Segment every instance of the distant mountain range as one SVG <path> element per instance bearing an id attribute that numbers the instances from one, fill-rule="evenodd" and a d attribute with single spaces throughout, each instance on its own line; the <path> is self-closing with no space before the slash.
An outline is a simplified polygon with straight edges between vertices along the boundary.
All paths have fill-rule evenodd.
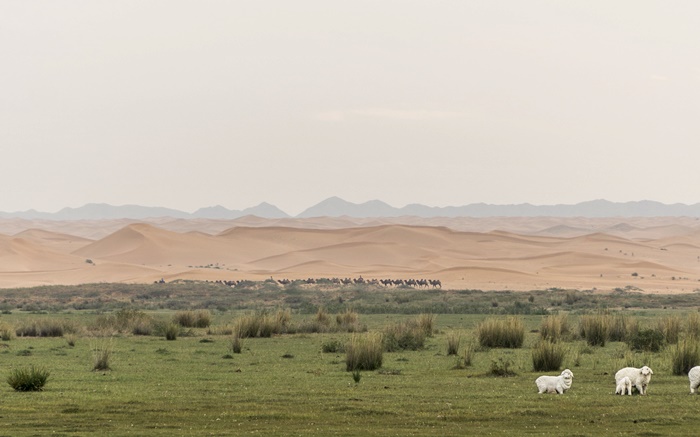
<path id="1" fill-rule="evenodd" d="M 665 204 L 648 200 L 619 203 L 602 200 L 594 200 L 576 204 L 538 205 L 526 204 L 508 205 L 496 205 L 481 203 L 462 206 L 432 207 L 419 204 L 413 204 L 397 208 L 378 200 L 358 204 L 346 201 L 337 197 L 331 197 L 303 211 L 296 218 L 323 217 L 350 217 L 361 218 L 410 216 L 423 217 L 535 217 L 539 216 L 554 217 L 638 217 L 677 216 L 700 217 L 700 203 L 691 205 L 681 204 Z M 149 207 L 134 205 L 115 206 L 107 204 L 87 204 L 78 208 L 64 208 L 57 212 L 50 213 L 33 210 L 18 212 L 0 212 L 0 218 L 19 218 L 31 220 L 66 220 L 141 219 L 167 217 L 187 219 L 201 218 L 212 219 L 234 219 L 250 215 L 272 219 L 292 217 L 275 206 L 264 202 L 259 205 L 241 210 L 231 210 L 219 205 L 199 209 L 192 213 L 161 207 Z"/>

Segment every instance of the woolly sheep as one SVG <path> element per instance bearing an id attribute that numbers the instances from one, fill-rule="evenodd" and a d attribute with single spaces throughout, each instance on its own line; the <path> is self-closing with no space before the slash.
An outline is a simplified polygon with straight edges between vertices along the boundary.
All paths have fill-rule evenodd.
<path id="1" fill-rule="evenodd" d="M 565 369 L 559 376 L 541 376 L 537 378 L 535 382 L 539 390 L 539 394 L 548 393 L 553 393 L 562 394 L 572 386 L 573 373 L 569 369 Z"/>
<path id="2" fill-rule="evenodd" d="M 641 395 L 646 395 L 649 382 L 653 371 L 648 366 L 644 366 L 641 368 L 627 367 L 619 370 L 615 375 L 616 384 L 619 384 L 623 378 L 628 377 L 633 385 Z"/>
<path id="3" fill-rule="evenodd" d="M 626 376 L 619 381 L 618 381 L 615 394 L 617 394 L 626 395 L 624 394 L 632 395 L 632 383 L 629 377 Z"/>
<path id="4" fill-rule="evenodd" d="M 690 384 L 690 394 L 694 394 L 700 385 L 700 366 L 692 367 L 688 373 L 688 376 Z"/>

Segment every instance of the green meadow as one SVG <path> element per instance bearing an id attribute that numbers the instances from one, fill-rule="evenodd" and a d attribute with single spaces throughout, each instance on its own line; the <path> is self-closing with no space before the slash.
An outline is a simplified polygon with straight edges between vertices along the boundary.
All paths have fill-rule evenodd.
<path id="1" fill-rule="evenodd" d="M 93 286 L 101 292 L 89 298 L 87 288 L 52 288 L 10 290 L 6 295 L 0 321 L 0 417 L 0 435 L 348 435 L 596 435 L 698 435 L 700 398 L 689 394 L 688 377 L 673 374 L 674 354 L 680 344 L 696 344 L 699 299 L 694 295 L 648 297 L 629 292 L 605 295 L 559 290 L 514 294 L 423 290 L 428 297 L 397 301 L 397 296 L 420 297 L 420 290 L 265 289 L 221 290 L 232 296 L 230 302 L 215 293 L 211 284 L 187 284 L 164 293 L 160 303 L 156 286 L 136 286 L 130 292 L 119 285 L 109 294 L 105 284 Z M 345 351 L 354 336 L 389 335 L 390 328 L 415 323 L 419 313 L 432 315 L 430 330 L 420 342 L 396 343 L 382 353 L 381 366 L 374 370 L 348 371 Z M 630 340 L 608 339 L 603 346 L 591 344 L 580 329 L 582 318 L 599 315 L 612 319 L 623 314 L 630 332 L 657 332 L 664 337 L 658 351 L 633 350 Z M 542 337 L 543 323 L 552 313 L 562 316 L 566 326 L 556 342 L 564 356 L 559 370 L 534 371 L 532 354 Z M 524 340 L 518 348 L 481 347 L 477 330 L 485 320 L 503 320 L 513 316 L 524 325 Z M 646 396 L 615 396 L 614 373 L 621 367 L 647 365 L 655 371 Z M 241 353 L 233 353 L 232 343 L 247 317 L 285 313 L 285 327 L 260 336 L 240 337 Z M 51 372 L 42 391 L 17 392 L 5 381 L 16 370 L 36 368 Z M 534 381 L 541 374 L 557 375 L 566 367 L 574 371 L 573 387 L 563 395 L 538 394 Z M 174 319 L 199 309 L 207 316 L 207 327 L 178 326 L 174 341 L 164 336 Z M 473 310 L 469 313 L 441 313 L 433 311 L 446 301 Z M 106 351 L 107 370 L 95 370 L 96 359 Z M 341 326 L 338 315 L 353 314 L 353 323 Z M 448 340 L 458 341 L 457 355 L 448 355 Z M 505 367 L 511 376 L 493 376 Z M 173 308 L 166 300 L 176 300 L 181 308 Z"/>

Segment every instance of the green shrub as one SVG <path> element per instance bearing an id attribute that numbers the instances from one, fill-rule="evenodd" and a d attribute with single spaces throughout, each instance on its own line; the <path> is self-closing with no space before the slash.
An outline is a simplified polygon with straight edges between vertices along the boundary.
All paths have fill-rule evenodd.
<path id="1" fill-rule="evenodd" d="M 381 367 L 383 358 L 383 339 L 381 333 L 369 333 L 365 334 L 353 334 L 349 343 L 346 347 L 346 371 L 365 370 L 375 370 Z"/>
<path id="2" fill-rule="evenodd" d="M 421 330 L 423 331 L 426 337 L 432 337 L 433 335 L 435 318 L 435 314 L 427 314 L 423 313 L 418 315 L 416 321 Z"/>
<path id="3" fill-rule="evenodd" d="M 663 348 L 665 340 L 663 333 L 655 329 L 644 329 L 638 331 L 635 335 L 628 340 L 628 344 L 631 349 L 636 351 L 657 352 Z"/>
<path id="4" fill-rule="evenodd" d="M 700 364 L 700 350 L 697 341 L 694 339 L 686 339 L 678 343 L 673 349 L 671 353 L 672 359 L 672 373 L 675 375 L 687 375 L 690 369 L 695 366 Z"/>
<path id="5" fill-rule="evenodd" d="M 458 353 L 460 342 L 460 336 L 453 332 L 447 335 L 447 355 L 457 355 Z"/>
<path id="6" fill-rule="evenodd" d="M 478 325 L 476 330 L 478 339 L 480 346 L 490 348 L 521 348 L 524 342 L 525 334 L 524 324 L 520 318 L 510 316 L 503 319 L 491 318 L 485 320 Z"/>
<path id="7" fill-rule="evenodd" d="M 565 347 L 558 343 L 547 340 L 542 340 L 532 349 L 532 355 L 533 369 L 536 371 L 551 371 L 560 369 L 564 360 L 566 353 Z"/>
<path id="8" fill-rule="evenodd" d="M 610 316 L 603 314 L 599 314 L 595 315 L 585 315 L 580 318 L 580 327 L 579 331 L 582 338 L 585 338 L 588 345 L 593 346 L 605 346 L 608 337 L 610 321 Z"/>
<path id="9" fill-rule="evenodd" d="M 29 370 L 25 369 L 13 369 L 7 379 L 8 384 L 16 391 L 42 391 L 50 375 L 49 371 L 43 368 L 36 368 L 32 365 Z"/>
<path id="10" fill-rule="evenodd" d="M 235 354 L 240 354 L 242 351 L 242 342 L 241 337 L 237 334 L 239 333 L 234 333 L 234 334 L 231 339 L 230 347 L 231 351 Z"/>

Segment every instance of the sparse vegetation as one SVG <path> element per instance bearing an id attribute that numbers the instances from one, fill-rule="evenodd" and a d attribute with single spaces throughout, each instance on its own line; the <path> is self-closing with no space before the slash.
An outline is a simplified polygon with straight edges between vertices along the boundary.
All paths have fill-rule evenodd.
<path id="1" fill-rule="evenodd" d="M 191 303 L 181 308 L 164 307 L 151 310 L 139 307 L 55 311 L 44 307 L 45 315 L 17 309 L 1 318 L 14 335 L 16 328 L 43 319 L 64 321 L 70 328 L 60 337 L 22 336 L 0 343 L 6 375 L 34 364 L 51 368 L 50 387 L 38 396 L 8 393 L 3 425 L 9 435 L 49 434 L 55 429 L 79 429 L 78 434 L 97 434 L 122 429 L 140 435 L 196 428 L 214 434 L 275 432 L 310 435 L 348 434 L 347 418 L 361 415 L 362 420 L 352 424 L 352 434 L 371 435 L 389 428 L 397 434 L 464 435 L 464 419 L 482 433 L 520 435 L 531 420 L 537 422 L 537 432 L 544 434 L 579 432 L 594 435 L 607 435 L 625 428 L 635 434 L 691 435 L 695 430 L 693 421 L 678 420 L 678 411 L 693 411 L 696 397 L 687 396 L 687 378 L 671 375 L 681 368 L 679 376 L 694 364 L 692 318 L 697 312 L 676 305 L 685 298 L 671 295 L 659 300 L 667 309 L 636 308 L 637 294 L 627 290 L 620 297 L 574 291 L 568 307 L 566 290 L 523 293 L 455 291 L 418 293 L 406 288 L 392 292 L 390 302 L 384 301 L 387 294 L 370 292 L 354 286 L 352 296 L 339 303 L 337 293 L 317 293 L 303 310 L 283 306 L 284 299 L 308 296 L 289 285 L 281 296 L 266 291 L 270 303 L 257 307 L 283 328 L 269 338 L 258 335 L 243 339 L 245 352 L 237 355 L 233 349 L 237 320 L 251 314 L 252 304 L 213 309 L 209 328 L 178 328 L 177 342 L 164 342 L 165 329 L 178 311 L 198 311 Z M 554 374 L 555 370 L 535 370 L 535 356 L 544 343 L 565 352 L 560 368 L 576 366 L 573 390 L 560 398 L 538 396 L 533 381 L 543 372 Z M 650 395 L 644 399 L 645 420 L 639 420 L 639 403 L 613 396 L 612 374 L 625 365 L 650 365 L 654 370 Z M 439 313 L 425 334 L 423 349 L 384 352 L 381 335 L 385 328 L 411 321 L 418 326 L 419 314 Z M 511 317 L 521 321 L 524 339 L 519 349 L 481 346 L 477 327 L 488 320 L 504 321 Z M 610 322 L 606 348 L 594 347 L 578 335 L 583 309 L 595 296 L 599 307 L 625 308 L 603 312 Z M 557 342 L 543 342 L 549 314 L 507 315 L 501 311 L 522 311 L 513 305 L 520 298 L 523 304 L 549 303 L 552 298 L 561 302 L 557 309 L 575 329 L 555 334 Z M 681 327 L 677 346 L 629 350 L 635 332 L 653 331 L 658 338 L 662 319 L 680 316 Z M 372 370 L 349 369 L 359 353 L 349 356 L 342 346 L 350 346 L 353 336 L 375 338 L 374 358 L 362 362 L 381 365 Z M 483 308 L 477 304 L 462 315 L 438 312 L 443 299 L 450 304 L 463 297 L 473 298 L 473 302 L 500 302 L 491 314 L 480 315 Z M 90 372 L 90 357 L 95 346 L 107 343 L 112 339 L 111 371 Z M 327 330 L 319 335 L 297 329 L 303 323 L 315 321 L 320 306 L 330 319 Z M 381 309 L 396 303 L 395 297 L 407 298 L 403 305 L 411 305 L 409 316 L 382 313 Z M 144 320 L 151 329 L 151 338 L 136 335 L 131 320 Z M 553 402 L 566 406 L 566 414 L 542 415 L 543 407 Z M 227 405 L 236 405 L 235 416 L 211 407 L 225 397 Z M 460 340 L 456 355 L 447 355 L 445 346 L 457 332 Z M 346 320 L 369 331 L 361 334 L 339 328 Z M 227 289 L 233 300 L 243 293 Z M 258 298 L 251 288 L 251 302 Z M 506 379 L 487 377 L 516 375 Z M 361 375 L 356 385 L 354 371 Z M 160 285 L 167 293 L 169 283 Z M 651 303 L 659 296 L 648 295 Z"/>

